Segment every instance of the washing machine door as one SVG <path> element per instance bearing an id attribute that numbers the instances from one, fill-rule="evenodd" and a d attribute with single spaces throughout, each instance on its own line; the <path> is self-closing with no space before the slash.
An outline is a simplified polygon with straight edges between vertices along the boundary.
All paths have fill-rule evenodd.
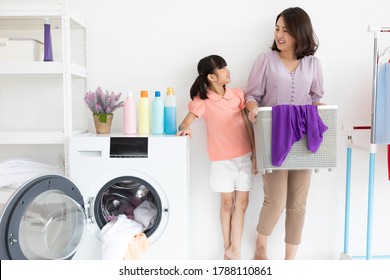
<path id="1" fill-rule="evenodd" d="M 0 220 L 0 259 L 28 259 L 32 260 L 37 259 L 41 260 L 56 259 L 71 259 L 81 241 L 85 231 L 87 222 L 84 207 L 83 197 L 76 186 L 69 180 L 64 177 L 56 175 L 46 175 L 32 179 L 21 186 L 11 195 L 1 213 Z"/>

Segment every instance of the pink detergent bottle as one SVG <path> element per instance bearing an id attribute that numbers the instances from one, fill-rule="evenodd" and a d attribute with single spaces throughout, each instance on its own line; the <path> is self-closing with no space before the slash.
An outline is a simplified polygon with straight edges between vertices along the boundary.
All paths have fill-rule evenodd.
<path id="1" fill-rule="evenodd" d="M 125 135 L 132 135 L 136 134 L 137 130 L 136 123 L 137 123 L 136 118 L 136 103 L 134 97 L 133 92 L 130 91 L 124 103 L 123 110 L 123 131 Z"/>

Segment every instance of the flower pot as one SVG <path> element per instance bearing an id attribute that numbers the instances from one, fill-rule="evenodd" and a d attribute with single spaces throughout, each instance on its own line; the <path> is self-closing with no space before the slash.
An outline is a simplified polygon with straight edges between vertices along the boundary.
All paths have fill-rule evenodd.
<path id="1" fill-rule="evenodd" d="M 93 116 L 96 132 L 98 134 L 108 134 L 110 133 L 113 115 L 114 114 L 98 114 L 94 113 Z"/>

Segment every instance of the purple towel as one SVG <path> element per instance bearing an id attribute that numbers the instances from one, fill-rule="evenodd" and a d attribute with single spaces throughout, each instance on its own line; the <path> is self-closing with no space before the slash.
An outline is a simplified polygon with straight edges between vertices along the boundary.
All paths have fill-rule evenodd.
<path id="1" fill-rule="evenodd" d="M 319 116 L 317 106 L 311 105 L 279 105 L 272 108 L 272 164 L 275 166 L 281 166 L 291 149 L 294 143 L 302 139 L 307 134 L 307 147 L 311 152 L 315 153 L 321 145 L 323 138 L 323 134 L 328 128 L 322 121 Z"/>

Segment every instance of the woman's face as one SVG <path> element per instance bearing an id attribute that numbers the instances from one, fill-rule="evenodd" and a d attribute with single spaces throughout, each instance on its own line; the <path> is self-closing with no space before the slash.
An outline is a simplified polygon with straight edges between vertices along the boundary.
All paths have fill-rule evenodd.
<path id="1" fill-rule="evenodd" d="M 274 37 L 276 44 L 278 48 L 281 52 L 286 51 L 295 51 L 296 42 L 294 38 L 289 34 L 287 29 L 285 25 L 283 17 L 281 15 L 277 21 L 275 28 Z"/>

